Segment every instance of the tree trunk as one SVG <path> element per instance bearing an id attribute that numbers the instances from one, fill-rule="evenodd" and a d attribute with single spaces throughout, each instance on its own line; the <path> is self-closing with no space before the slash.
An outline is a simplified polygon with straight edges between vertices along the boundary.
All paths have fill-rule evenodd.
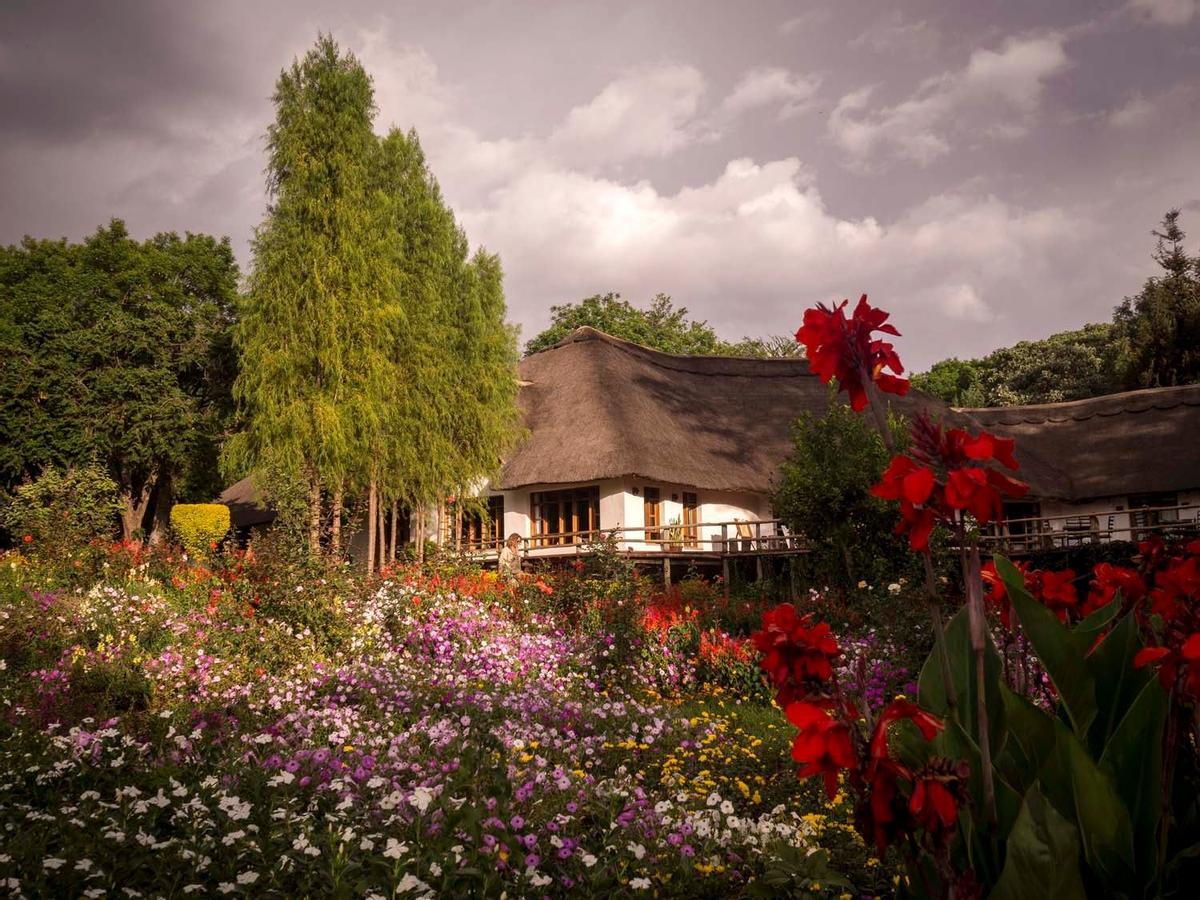
<path id="1" fill-rule="evenodd" d="M 159 480 L 154 496 L 154 503 L 153 524 L 149 542 L 153 545 L 157 545 L 166 541 L 170 528 L 170 511 L 173 504 L 173 480 L 170 474 L 164 474 Z"/>
<path id="2" fill-rule="evenodd" d="M 152 472 L 145 480 L 140 491 L 136 492 L 130 487 L 123 488 L 121 497 L 123 504 L 122 521 L 123 539 L 127 541 L 133 540 L 133 533 L 141 528 L 153 489 L 157 480 L 157 472 Z"/>
<path id="3" fill-rule="evenodd" d="M 314 554 L 320 554 L 321 514 L 322 510 L 320 477 L 315 470 L 310 470 L 309 481 L 308 511 L 309 515 L 309 549 Z"/>
<path id="4" fill-rule="evenodd" d="M 398 524 L 398 503 L 393 501 L 391 507 L 391 529 L 388 559 L 390 563 L 394 563 L 396 559 Z"/>
<path id="5" fill-rule="evenodd" d="M 386 564 L 386 507 L 383 499 L 381 495 L 378 504 L 378 542 L 377 555 L 378 559 L 377 570 L 382 571 Z"/>
<path id="6" fill-rule="evenodd" d="M 419 564 L 423 564 L 424 560 L 425 531 L 426 523 L 426 514 L 425 507 L 422 505 L 417 507 L 416 552 L 416 559 Z"/>
<path id="7" fill-rule="evenodd" d="M 339 480 L 334 490 L 331 503 L 330 544 L 331 554 L 336 558 L 341 559 L 341 537 L 342 517 L 344 501 L 344 484 Z"/>
<path id="8" fill-rule="evenodd" d="M 455 510 L 454 524 L 455 532 L 454 539 L 455 549 L 460 552 L 463 550 L 462 542 L 462 532 L 463 512 L 461 503 L 455 503 Z"/>
<path id="9" fill-rule="evenodd" d="M 369 485 L 367 518 L 368 528 L 368 541 L 366 559 L 368 574 L 374 572 L 378 521 L 377 509 L 378 503 L 376 482 L 373 477 Z"/>

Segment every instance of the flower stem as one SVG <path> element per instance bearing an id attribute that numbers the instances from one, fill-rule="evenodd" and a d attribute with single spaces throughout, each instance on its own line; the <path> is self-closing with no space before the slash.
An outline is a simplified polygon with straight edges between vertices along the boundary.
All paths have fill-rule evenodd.
<path id="1" fill-rule="evenodd" d="M 980 557 L 977 543 L 972 540 L 969 551 L 963 545 L 964 531 L 961 522 L 958 527 L 960 550 L 967 596 L 971 646 L 974 657 L 977 697 L 977 725 L 985 817 L 987 823 L 993 825 L 997 822 L 994 779 L 990 745 L 985 669 L 986 633 L 986 617 L 984 609 Z"/>
<path id="2" fill-rule="evenodd" d="M 953 714 L 957 706 L 957 696 L 953 681 L 951 666 L 945 640 L 945 631 L 942 617 L 940 600 L 937 593 L 936 581 L 930 554 L 927 550 L 922 555 L 925 571 L 927 603 L 932 621 L 935 641 L 935 651 L 939 658 L 948 711 Z"/>

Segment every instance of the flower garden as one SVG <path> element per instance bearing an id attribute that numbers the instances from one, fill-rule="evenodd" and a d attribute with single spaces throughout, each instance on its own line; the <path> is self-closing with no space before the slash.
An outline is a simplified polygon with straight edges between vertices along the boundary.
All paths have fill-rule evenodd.
<path id="1" fill-rule="evenodd" d="M 1187 894 L 1200 841 L 1196 706 L 1200 698 L 1200 541 L 1153 539 L 1077 570 L 980 559 L 978 528 L 1003 516 L 1003 498 L 1022 495 L 1013 441 L 917 417 L 902 448 L 884 423 L 879 435 L 895 455 L 872 492 L 899 507 L 898 531 L 923 565 L 925 579 L 781 597 L 689 577 L 666 592 L 639 578 L 628 561 L 603 542 L 568 568 L 505 583 L 468 560 L 444 554 L 366 575 L 268 531 L 246 548 L 54 543 L 31 532 L 0 559 L 0 881 L 11 896 L 661 896 L 1149 897 Z M 878 393 L 907 391 L 891 346 L 871 335 L 891 329 L 864 298 L 849 318 L 841 307 L 808 311 L 801 333 L 816 371 L 848 391 L 856 411 L 878 410 Z"/>

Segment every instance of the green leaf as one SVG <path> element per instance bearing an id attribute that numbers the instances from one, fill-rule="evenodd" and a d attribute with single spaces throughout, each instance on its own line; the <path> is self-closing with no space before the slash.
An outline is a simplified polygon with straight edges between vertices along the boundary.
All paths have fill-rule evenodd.
<path id="1" fill-rule="evenodd" d="M 1133 828 L 1130 813 L 1109 771 L 1103 770 L 1089 754 L 1085 745 L 1062 721 L 1037 708 L 1028 701 L 1006 690 L 1004 694 L 1009 732 L 1004 756 L 1005 768 L 1018 770 L 1017 761 L 1033 767 L 1042 794 L 1062 816 L 1076 823 L 1089 866 L 1098 876 L 1115 885 L 1132 881 L 1135 864 Z"/>
<path id="2" fill-rule="evenodd" d="M 1007 727 L 1006 742 L 997 762 L 997 768 L 1001 770 L 1012 784 L 1022 791 L 1027 791 L 1037 780 L 1042 768 L 1055 751 L 1056 739 L 1053 718 L 1030 702 L 1027 698 L 1013 692 L 1002 684 L 1000 692 L 1005 706 Z"/>
<path id="3" fill-rule="evenodd" d="M 1097 713 L 1094 680 L 1084 660 L 1092 642 L 1088 635 L 1071 633 L 1049 610 L 1032 598 L 1025 588 L 1023 575 L 1004 557 L 996 554 L 994 561 L 1022 627 L 1059 695 L 1076 735 L 1084 736 Z"/>
<path id="4" fill-rule="evenodd" d="M 1133 666 L 1133 659 L 1142 646 L 1136 618 L 1131 614 L 1125 616 L 1087 657 L 1087 665 L 1095 683 L 1098 714 L 1089 732 L 1089 746 L 1093 754 L 1097 756 L 1103 752 L 1113 731 L 1127 712 L 1130 706 L 1154 677 L 1149 671 L 1138 671 Z"/>
<path id="5" fill-rule="evenodd" d="M 969 735 L 976 736 L 978 728 L 978 694 L 973 655 L 970 643 L 968 612 L 964 605 L 946 625 L 945 643 L 950 662 L 951 677 L 958 703 L 955 717 Z M 986 645 L 984 662 L 986 699 L 989 719 L 989 737 L 994 755 L 1003 742 L 1003 705 L 998 688 L 1001 681 L 1001 659 L 989 637 Z M 923 665 L 918 684 L 920 706 L 945 718 L 949 712 L 938 649 L 936 645 Z"/>
<path id="6" fill-rule="evenodd" d="M 1157 837 L 1162 808 L 1162 739 L 1165 728 L 1169 702 L 1168 696 L 1156 679 L 1150 678 L 1114 730 L 1100 758 L 1100 767 L 1112 776 L 1131 818 L 1140 880 L 1150 881 L 1157 866 Z"/>
<path id="7" fill-rule="evenodd" d="M 1086 894 L 1080 869 L 1080 845 L 1078 829 L 1048 803 L 1036 785 L 1027 792 L 1007 843 L 1007 854 L 1004 869 L 990 896 L 994 900 L 1021 900 L 1032 897 L 1053 897 L 1059 900 L 1084 900 Z"/>

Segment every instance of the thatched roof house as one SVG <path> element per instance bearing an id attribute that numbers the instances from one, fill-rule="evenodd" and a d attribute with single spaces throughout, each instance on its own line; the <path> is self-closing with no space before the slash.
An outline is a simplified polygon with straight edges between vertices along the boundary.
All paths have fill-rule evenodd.
<path id="1" fill-rule="evenodd" d="M 520 361 L 520 403 L 529 435 L 511 454 L 489 493 L 493 523 L 467 523 L 468 539 L 488 543 L 515 531 L 547 553 L 573 547 L 586 534 L 619 529 L 629 550 L 655 550 L 668 543 L 712 549 L 718 539 L 747 531 L 745 523 L 771 519 L 769 492 L 792 445 L 790 425 L 801 413 L 823 414 L 830 394 L 803 359 L 761 359 L 672 355 L 642 347 L 585 327 L 553 346 Z M 1121 394 L 1073 403 L 993 409 L 954 409 L 920 392 L 886 398 L 901 415 L 925 411 L 946 422 L 977 429 L 983 427 L 1016 438 L 1021 477 L 1030 483 L 1033 502 L 1022 510 L 1032 515 L 1055 514 L 1155 500 L 1200 501 L 1200 385 Z M 254 524 L 270 514 L 255 505 L 251 483 L 244 479 L 223 494 L 238 524 Z M 754 525 L 756 534 L 774 533 L 774 525 Z"/>

